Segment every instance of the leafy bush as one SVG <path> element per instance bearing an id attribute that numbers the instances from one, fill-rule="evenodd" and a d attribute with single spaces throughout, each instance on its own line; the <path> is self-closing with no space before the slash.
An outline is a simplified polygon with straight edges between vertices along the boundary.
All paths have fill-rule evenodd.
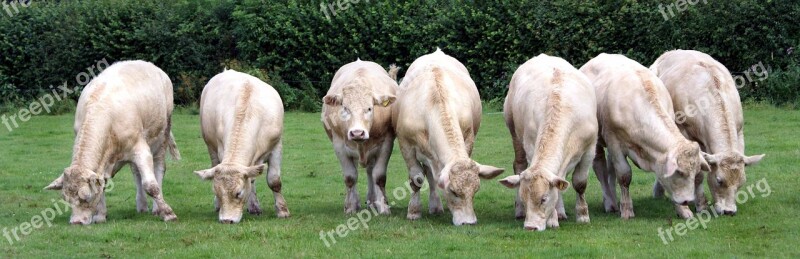
<path id="1" fill-rule="evenodd" d="M 541 53 L 563 57 L 578 67 L 599 53 L 622 53 L 648 66 L 663 52 L 674 49 L 697 49 L 715 57 L 732 71 L 742 71 L 759 62 L 785 74 L 780 77 L 790 80 L 798 64 L 797 53 L 791 53 L 790 48 L 800 49 L 800 2 L 791 0 L 744 0 L 699 2 L 678 13 L 673 0 L 642 1 L 626 0 L 598 1 L 564 0 L 555 1 L 449 0 L 353 1 L 339 9 L 338 1 L 287 0 L 280 3 L 258 0 L 194 0 L 156 1 L 97 0 L 93 1 L 33 1 L 33 5 L 12 16 L 1 15 L 0 27 L 0 102 L 7 104 L 16 100 L 33 98 L 52 85 L 64 82 L 75 85 L 74 77 L 99 60 L 145 59 L 154 63 L 171 75 L 176 91 L 176 103 L 186 105 L 196 103 L 205 80 L 218 73 L 232 60 L 238 60 L 244 71 L 259 75 L 280 92 L 288 109 L 316 111 L 335 71 L 342 65 L 358 58 L 374 61 L 385 66 L 395 63 L 406 69 L 414 59 L 439 47 L 466 65 L 485 100 L 502 97 L 512 74 L 519 64 Z M 795 86 L 771 77 L 764 87 L 751 85 L 742 89 L 742 97 L 780 103 Z M 328 10 L 329 20 L 321 5 L 333 4 L 336 14 Z M 671 5 L 674 15 L 665 16 L 660 10 Z"/>

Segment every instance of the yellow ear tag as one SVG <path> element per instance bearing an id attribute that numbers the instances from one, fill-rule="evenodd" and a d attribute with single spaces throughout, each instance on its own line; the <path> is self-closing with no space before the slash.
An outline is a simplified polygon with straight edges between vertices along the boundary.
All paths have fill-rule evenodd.
<path id="1" fill-rule="evenodd" d="M 385 108 L 386 107 L 389 105 L 389 100 L 384 100 L 382 104 Z"/>

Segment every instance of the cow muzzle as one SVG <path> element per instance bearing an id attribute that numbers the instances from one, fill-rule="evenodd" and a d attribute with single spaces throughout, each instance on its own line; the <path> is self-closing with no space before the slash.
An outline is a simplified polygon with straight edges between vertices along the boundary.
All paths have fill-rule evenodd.
<path id="1" fill-rule="evenodd" d="M 362 129 L 354 129 L 348 131 L 348 139 L 354 141 L 361 142 L 365 141 L 369 139 L 369 135 L 368 132 Z"/>

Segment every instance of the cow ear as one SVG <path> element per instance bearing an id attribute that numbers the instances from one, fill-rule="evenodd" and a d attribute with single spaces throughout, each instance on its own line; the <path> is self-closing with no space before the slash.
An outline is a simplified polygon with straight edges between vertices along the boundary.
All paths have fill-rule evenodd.
<path id="1" fill-rule="evenodd" d="M 333 106 L 337 106 L 341 105 L 342 101 L 342 96 L 339 94 L 329 94 L 324 97 L 323 98 L 323 103 L 327 105 Z"/>
<path id="2" fill-rule="evenodd" d="M 512 188 L 511 189 L 520 187 L 519 186 L 520 180 L 521 179 L 519 175 L 514 175 L 506 177 L 503 179 L 499 180 L 500 183 L 508 188 Z"/>
<path id="3" fill-rule="evenodd" d="M 212 180 L 216 172 L 215 168 L 211 168 L 211 169 L 202 170 L 198 171 L 194 171 L 194 173 L 204 180 Z"/>
<path id="4" fill-rule="evenodd" d="M 48 186 L 43 189 L 47 190 L 61 190 L 63 186 L 63 174 L 62 174 L 48 185 Z"/>
<path id="5" fill-rule="evenodd" d="M 762 154 L 753 156 L 746 157 L 744 158 L 745 164 L 746 166 L 755 165 L 761 161 L 765 155 L 766 154 Z"/>
<path id="6" fill-rule="evenodd" d="M 483 179 L 492 179 L 496 177 L 504 172 L 504 169 L 491 166 L 478 164 L 479 170 L 479 177 Z"/>
<path id="7" fill-rule="evenodd" d="M 555 179 L 551 180 L 551 186 L 556 188 L 561 191 L 563 191 L 568 188 L 570 184 L 565 180 L 563 178 L 557 177 Z"/>
<path id="8" fill-rule="evenodd" d="M 380 105 L 384 107 L 386 107 L 392 104 L 396 99 L 397 98 L 393 95 L 381 95 L 373 97 L 374 101 L 373 104 L 376 105 Z"/>
<path id="9" fill-rule="evenodd" d="M 247 168 L 245 172 L 245 176 L 248 178 L 253 178 L 257 177 L 263 173 L 264 168 L 264 164 L 260 164 L 262 165 L 252 166 Z"/>

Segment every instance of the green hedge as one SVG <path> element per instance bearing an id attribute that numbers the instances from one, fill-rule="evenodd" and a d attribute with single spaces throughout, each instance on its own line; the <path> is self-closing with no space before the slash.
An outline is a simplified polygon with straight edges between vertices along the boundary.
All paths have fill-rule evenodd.
<path id="1" fill-rule="evenodd" d="M 40 94 L 50 86 L 63 83 L 76 84 L 74 77 L 100 60 L 146 59 L 161 67 L 171 76 L 176 87 L 176 103 L 195 104 L 205 81 L 228 66 L 258 74 L 278 89 L 289 109 L 317 110 L 334 72 L 342 65 L 358 58 L 375 61 L 386 66 L 395 63 L 406 68 L 415 58 L 439 47 L 460 60 L 468 67 L 484 99 L 502 97 L 510 77 L 518 65 L 541 52 L 561 56 L 578 67 L 601 52 L 622 53 L 648 66 L 664 51 L 675 49 L 696 49 L 713 55 L 732 71 L 745 71 L 759 62 L 773 72 L 768 80 L 750 83 L 740 91 L 745 99 L 795 103 L 798 95 L 798 51 L 790 54 L 789 48 L 800 49 L 800 2 L 793 0 L 743 0 L 698 2 L 680 13 L 674 10 L 675 1 L 594 1 L 572 0 L 541 1 L 469 0 L 354 0 L 328 19 L 320 4 L 337 6 L 338 0 L 317 1 L 195 0 L 162 1 L 154 0 L 32 1 L 32 5 L 12 15 L 0 12 L 0 101 L 6 104 L 23 102 Z M 658 7 L 672 5 L 675 16 L 666 20 Z"/>

